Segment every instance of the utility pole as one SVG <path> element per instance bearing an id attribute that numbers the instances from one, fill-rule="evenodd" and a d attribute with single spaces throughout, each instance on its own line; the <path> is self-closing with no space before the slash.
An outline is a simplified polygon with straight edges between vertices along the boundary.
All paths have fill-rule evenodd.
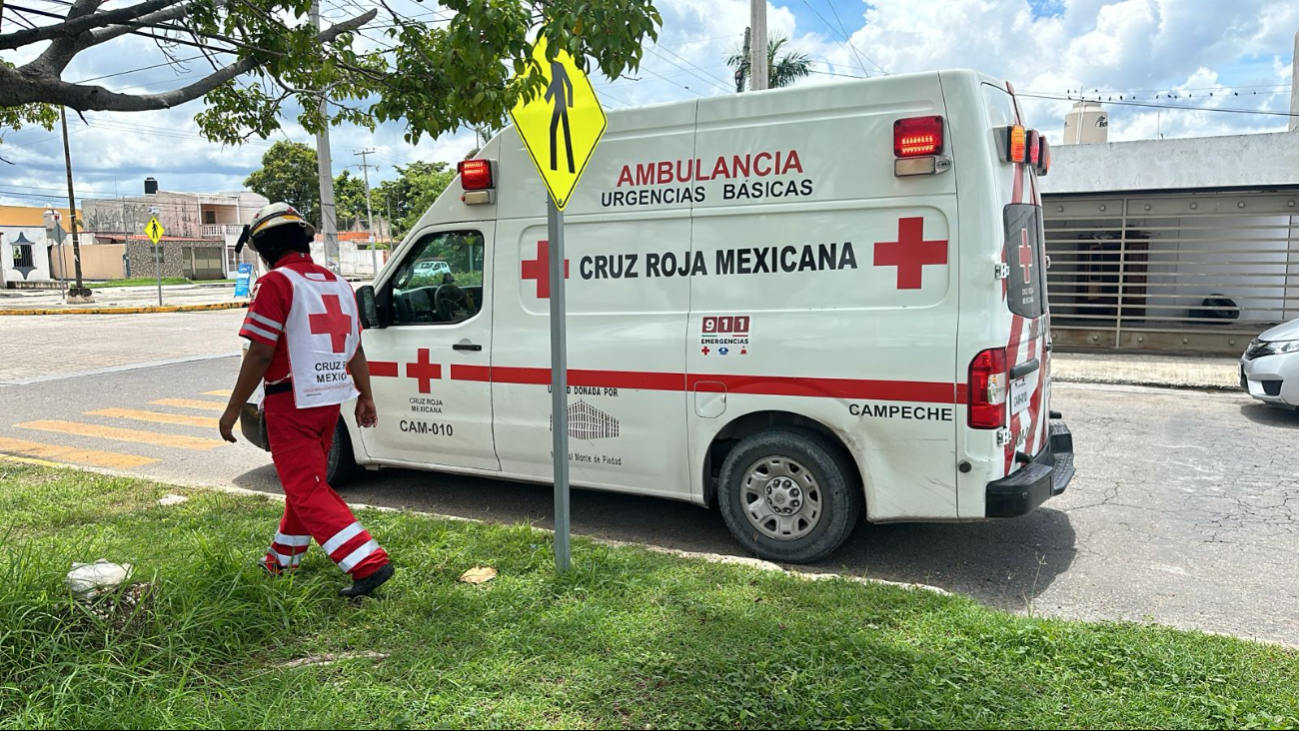
<path id="1" fill-rule="evenodd" d="M 75 266 L 76 286 L 68 292 L 70 301 L 89 303 L 93 301 L 91 291 L 83 285 L 78 232 L 72 170 L 65 109 L 61 107 L 60 112 L 67 179 L 69 214 L 71 221 L 71 231 Z"/>
<path id="2" fill-rule="evenodd" d="M 387 190 L 385 190 L 385 200 L 387 211 L 386 227 L 387 231 L 387 238 L 391 250 L 393 244 L 392 239 L 391 227 L 392 215 L 391 202 Z"/>
<path id="3" fill-rule="evenodd" d="M 320 113 L 324 121 L 321 131 L 316 135 L 316 146 L 318 166 L 320 209 L 320 225 L 326 267 L 341 275 L 341 267 L 332 172 L 332 161 L 329 132 L 328 109 L 324 91 L 322 90 L 319 103 Z M 313 0 L 310 11 L 310 19 L 317 33 L 321 30 L 319 7 L 319 0 Z"/>
<path id="4" fill-rule="evenodd" d="M 758 91 L 768 89 L 769 84 L 766 6 L 767 0 L 751 0 L 751 29 L 752 33 L 750 51 L 750 91 Z"/>
<path id="5" fill-rule="evenodd" d="M 371 203 L 370 189 L 368 181 L 368 154 L 374 154 L 375 150 L 370 149 L 354 152 L 355 155 L 360 155 L 363 159 L 362 165 L 366 197 L 368 229 L 369 229 L 368 239 L 370 244 L 373 271 L 373 275 L 377 277 L 379 270 L 375 240 Z"/>
<path id="6" fill-rule="evenodd" d="M 751 63 L 751 28 L 746 27 L 744 35 L 743 54 L 746 61 L 745 65 L 741 66 L 735 70 L 736 93 L 742 93 L 745 91 L 746 81 L 748 74 L 747 66 Z"/>

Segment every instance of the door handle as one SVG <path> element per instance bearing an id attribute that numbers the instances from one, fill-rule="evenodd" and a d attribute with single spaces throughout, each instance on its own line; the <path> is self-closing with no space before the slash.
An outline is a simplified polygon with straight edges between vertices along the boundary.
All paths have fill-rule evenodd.
<path id="1" fill-rule="evenodd" d="M 452 346 L 454 350 L 461 351 L 465 351 L 478 352 L 482 351 L 482 346 L 477 344 L 467 343 L 457 343 Z"/>
<path id="2" fill-rule="evenodd" d="M 1039 369 L 1040 365 L 1040 361 L 1036 358 L 1017 365 L 1010 370 L 1010 378 L 1015 379 L 1020 378 L 1028 375 Z"/>

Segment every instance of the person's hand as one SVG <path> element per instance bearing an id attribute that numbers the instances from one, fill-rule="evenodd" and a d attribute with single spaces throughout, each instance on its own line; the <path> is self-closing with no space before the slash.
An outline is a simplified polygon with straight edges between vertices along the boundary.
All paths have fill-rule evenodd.
<path id="1" fill-rule="evenodd" d="M 365 396 L 358 397 L 355 412 L 355 416 L 358 426 L 364 428 L 377 426 L 377 410 L 373 399 Z"/>
<path id="2" fill-rule="evenodd" d="M 234 426 L 239 421 L 239 410 L 233 407 L 227 409 L 220 418 L 219 423 L 220 434 L 225 441 L 232 443 L 237 441 L 233 433 Z"/>

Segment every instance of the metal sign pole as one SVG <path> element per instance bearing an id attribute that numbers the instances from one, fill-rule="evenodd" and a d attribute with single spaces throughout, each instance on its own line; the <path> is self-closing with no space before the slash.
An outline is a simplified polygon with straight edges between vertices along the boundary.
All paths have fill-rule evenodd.
<path id="1" fill-rule="evenodd" d="M 547 202 L 549 243 L 552 417 L 555 522 L 554 529 L 554 549 L 557 572 L 563 573 L 571 567 L 570 536 L 570 493 L 569 476 L 567 370 L 563 222 L 563 214 L 548 195 Z"/>
<path id="2" fill-rule="evenodd" d="M 159 243 L 154 243 L 155 258 L 155 266 L 157 282 L 158 300 L 158 305 L 161 307 L 163 303 L 162 300 L 162 290 L 160 270 L 160 260 Z"/>

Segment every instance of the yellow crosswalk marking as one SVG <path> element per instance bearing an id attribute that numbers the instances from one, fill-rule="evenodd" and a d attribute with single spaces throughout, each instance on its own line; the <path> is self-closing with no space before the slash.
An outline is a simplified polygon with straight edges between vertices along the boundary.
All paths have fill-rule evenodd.
<path id="1" fill-rule="evenodd" d="M 220 397 L 229 398 L 232 394 L 232 390 L 223 390 L 220 389 L 204 392 L 203 395 L 212 396 L 216 396 Z"/>
<path id="2" fill-rule="evenodd" d="M 46 444 L 4 437 L 0 437 L 0 453 L 23 458 L 68 463 L 123 470 L 142 466 L 158 461 L 152 458 L 56 445 Z"/>
<path id="3" fill-rule="evenodd" d="M 87 415 L 112 417 L 139 421 L 217 429 L 219 425 L 219 419 L 209 417 L 119 408 L 107 408 L 94 411 L 86 412 Z"/>
<path id="4" fill-rule="evenodd" d="M 134 443 L 140 443 L 166 447 L 200 451 L 213 449 L 225 445 L 222 440 L 129 429 L 58 420 L 40 420 L 14 425 L 20 428 L 91 437 Z"/>
<path id="5" fill-rule="evenodd" d="M 192 399 L 167 398 L 151 401 L 150 403 L 154 405 L 161 405 L 224 412 L 226 405 L 218 402 Z"/>

